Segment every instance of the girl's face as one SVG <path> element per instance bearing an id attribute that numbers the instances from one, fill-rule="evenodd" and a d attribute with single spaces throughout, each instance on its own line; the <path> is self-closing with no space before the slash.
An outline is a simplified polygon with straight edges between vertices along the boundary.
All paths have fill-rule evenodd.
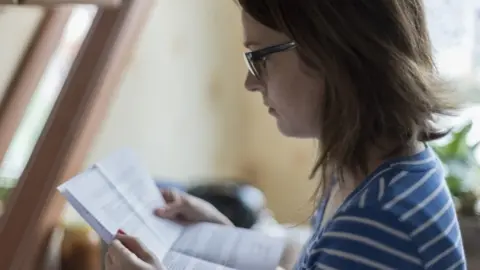
<path id="1" fill-rule="evenodd" d="M 324 79 L 315 71 L 304 64 L 297 53 L 297 49 L 295 47 L 270 54 L 260 63 L 255 63 L 259 70 L 258 78 L 249 71 L 244 85 L 248 90 L 261 93 L 268 112 L 276 119 L 279 130 L 286 136 L 306 138 L 319 137 L 321 107 L 324 89 Z M 244 43 L 246 48 L 253 52 L 272 46 L 292 42 L 287 36 L 263 25 L 246 13 L 242 11 L 242 19 L 244 30 Z"/>

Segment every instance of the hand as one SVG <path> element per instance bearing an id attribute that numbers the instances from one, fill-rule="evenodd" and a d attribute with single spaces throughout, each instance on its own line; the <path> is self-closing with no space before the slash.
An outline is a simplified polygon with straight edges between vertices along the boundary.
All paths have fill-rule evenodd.
<path id="1" fill-rule="evenodd" d="M 188 223 L 207 222 L 233 226 L 232 222 L 212 205 L 206 201 L 191 195 L 171 189 L 167 190 L 160 190 L 167 204 L 162 208 L 155 209 L 155 214 L 159 217 L 170 219 L 177 222 Z"/>
<path id="2" fill-rule="evenodd" d="M 143 247 L 143 245 L 135 238 L 122 234 L 118 234 L 116 238 L 109 247 L 105 257 L 105 269 L 108 270 L 166 270 L 166 268 L 158 261 L 156 257 Z"/>

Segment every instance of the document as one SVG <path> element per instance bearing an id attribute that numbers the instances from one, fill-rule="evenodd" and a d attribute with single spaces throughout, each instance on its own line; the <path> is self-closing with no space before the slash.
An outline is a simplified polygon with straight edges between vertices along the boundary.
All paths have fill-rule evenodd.
<path id="1" fill-rule="evenodd" d="M 198 223 L 185 228 L 183 232 L 172 247 L 172 250 L 191 256 L 214 262 L 236 269 L 275 269 L 280 261 L 284 246 L 283 241 L 278 238 L 273 238 L 261 233 L 239 228 L 224 226 L 218 224 L 202 223 Z"/>
<path id="2" fill-rule="evenodd" d="M 284 243 L 281 239 L 268 236 L 262 233 L 233 227 L 207 223 L 200 223 L 189 225 L 184 225 L 156 217 L 153 213 L 156 208 L 163 206 L 165 202 L 148 172 L 142 165 L 139 158 L 130 150 L 121 150 L 98 162 L 85 171 L 58 187 L 60 192 L 72 206 L 99 235 L 105 242 L 110 243 L 119 229 L 139 239 L 168 269 L 177 270 L 193 269 L 198 270 L 222 269 L 253 270 L 262 270 L 275 269 L 279 264 L 284 248 Z"/>
<path id="3" fill-rule="evenodd" d="M 177 252 L 171 251 L 166 256 L 163 261 L 165 267 L 170 270 L 187 270 L 185 269 L 194 270 L 234 270 L 234 269 L 218 264 L 213 263 L 200 259 L 182 254 Z"/>

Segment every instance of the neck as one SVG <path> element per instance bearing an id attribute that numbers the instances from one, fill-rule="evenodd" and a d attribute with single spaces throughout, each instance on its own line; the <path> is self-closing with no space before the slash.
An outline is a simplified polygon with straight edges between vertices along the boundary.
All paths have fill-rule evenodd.
<path id="1" fill-rule="evenodd" d="M 404 145 L 388 140 L 380 140 L 376 146 L 369 147 L 369 152 L 367 153 L 368 161 L 368 173 L 372 172 L 381 164 L 387 160 L 392 158 L 403 157 L 413 155 L 422 151 L 426 148 L 423 143 L 418 141 L 415 142 L 410 145 Z"/>
<path id="2" fill-rule="evenodd" d="M 399 144 L 391 141 L 383 140 L 375 146 L 369 147 L 369 151 L 367 154 L 367 173 L 359 170 L 357 172 L 345 174 L 345 188 L 352 189 L 359 185 L 368 175 L 372 173 L 382 164 L 386 161 L 392 158 L 410 156 L 422 151 L 426 148 L 423 143 L 418 141 L 409 146 L 399 147 L 396 149 L 390 146 Z"/>

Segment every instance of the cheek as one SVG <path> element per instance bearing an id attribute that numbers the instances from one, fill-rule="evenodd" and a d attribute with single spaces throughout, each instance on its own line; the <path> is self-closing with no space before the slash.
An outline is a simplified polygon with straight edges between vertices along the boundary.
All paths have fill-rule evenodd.
<path id="1" fill-rule="evenodd" d="M 298 89 L 299 97 L 302 101 L 307 109 L 309 114 L 314 116 L 317 123 L 319 118 L 319 114 L 323 105 L 323 102 L 325 90 L 325 79 L 319 72 L 305 66 L 306 65 L 301 65 L 295 75 L 294 84 L 292 87 Z"/>
<path id="2" fill-rule="evenodd" d="M 271 66 L 268 66 L 268 78 L 266 81 L 266 85 L 268 97 L 279 109 L 284 111 L 287 110 L 287 111 L 296 105 L 298 99 L 300 98 L 297 92 L 298 87 L 299 87 L 298 72 L 288 67 L 290 63 L 287 64 L 279 65 L 272 64 Z"/>
<path id="3" fill-rule="evenodd" d="M 288 114 L 296 105 L 296 99 L 299 97 L 295 95 L 294 90 L 289 84 L 289 82 L 281 78 L 276 79 L 272 79 L 266 83 L 267 89 L 267 98 L 274 109 L 284 114 Z"/>
<path id="4" fill-rule="evenodd" d="M 268 95 L 278 115 L 277 119 L 280 130 L 288 136 L 307 138 L 312 137 L 318 137 L 321 123 L 321 116 L 324 88 L 324 83 L 322 79 L 315 78 L 302 73 L 297 72 L 297 74 L 293 73 L 287 76 L 277 78 L 268 82 L 268 87 L 269 91 Z"/>
<path id="5" fill-rule="evenodd" d="M 277 112 L 277 119 L 280 129 L 286 134 L 290 136 L 301 137 L 317 137 L 320 123 L 323 98 L 324 94 L 324 78 L 317 72 L 305 66 L 295 54 L 290 54 L 282 58 L 277 58 L 277 62 L 272 61 L 270 66 L 267 66 L 268 74 L 268 79 L 264 82 L 267 89 L 267 99 L 269 103 Z"/>
<path id="6" fill-rule="evenodd" d="M 273 103 L 272 105 L 279 106 L 282 110 L 291 111 L 304 117 L 317 112 L 322 103 L 324 88 L 324 83 L 323 79 L 315 78 L 297 70 L 292 72 L 270 78 L 266 84 L 268 91 L 268 97 Z"/>

